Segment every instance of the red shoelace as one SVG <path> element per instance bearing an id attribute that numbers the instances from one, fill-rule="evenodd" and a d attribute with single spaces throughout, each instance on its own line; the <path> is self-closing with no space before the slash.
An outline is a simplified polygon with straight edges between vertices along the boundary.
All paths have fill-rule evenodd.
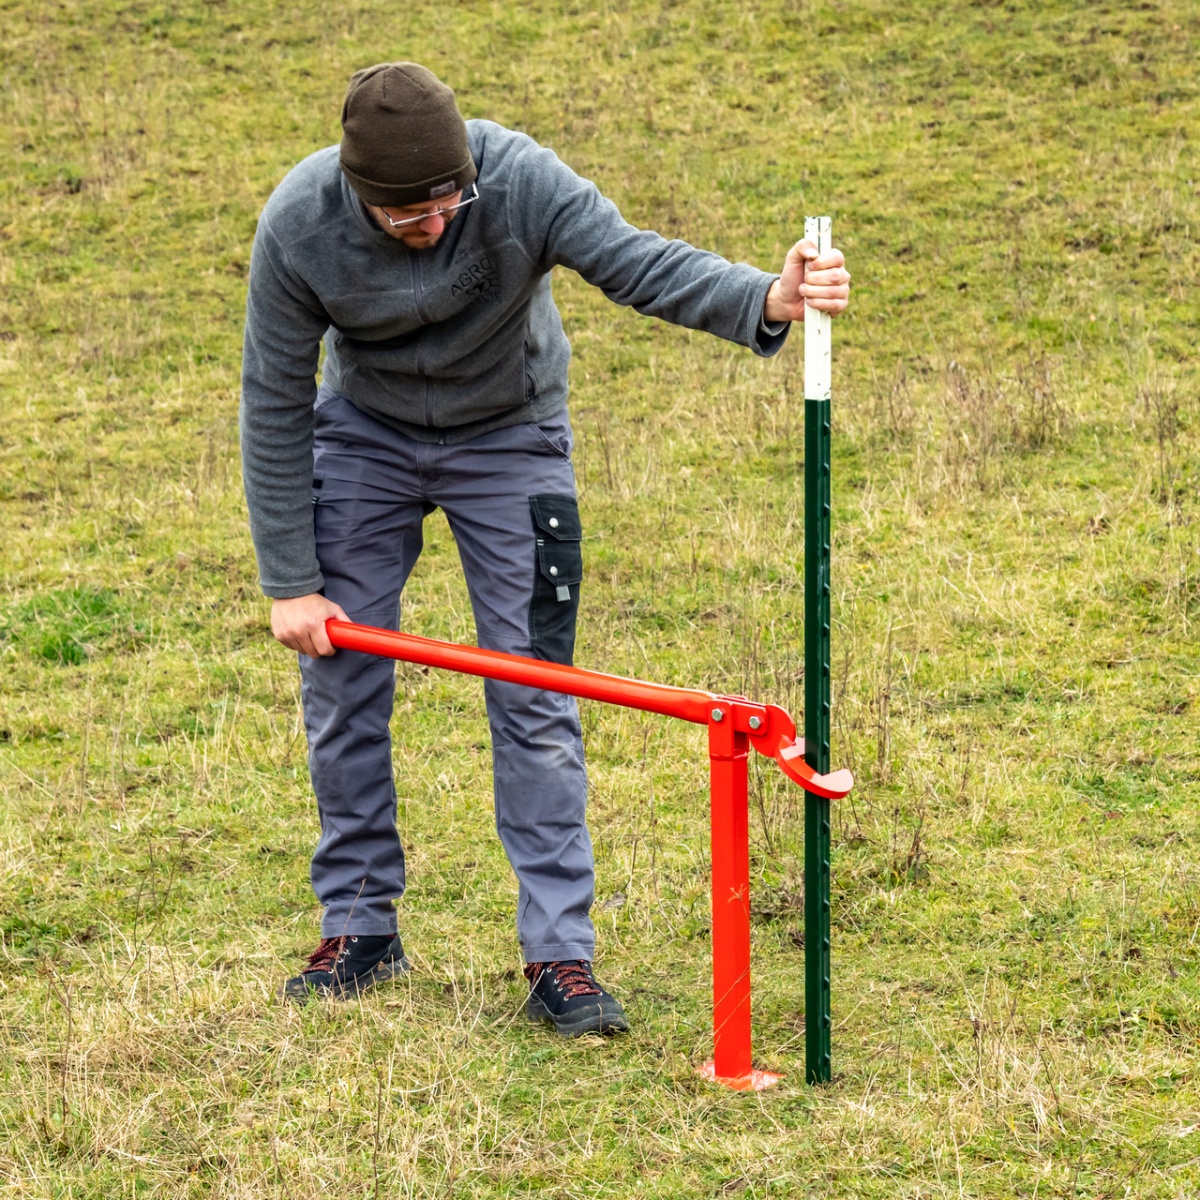
<path id="1" fill-rule="evenodd" d="M 346 940 L 345 936 L 322 939 L 316 950 L 309 956 L 307 961 L 308 965 L 303 969 L 302 974 L 331 971 L 343 952 Z"/>
<path id="2" fill-rule="evenodd" d="M 578 996 L 599 995 L 602 991 L 596 984 L 590 972 L 590 963 L 570 961 L 566 962 L 557 961 L 546 963 L 531 963 L 526 965 L 524 972 L 532 987 L 536 985 L 543 971 L 550 972 L 555 986 L 563 992 L 566 999 L 571 999 Z"/>

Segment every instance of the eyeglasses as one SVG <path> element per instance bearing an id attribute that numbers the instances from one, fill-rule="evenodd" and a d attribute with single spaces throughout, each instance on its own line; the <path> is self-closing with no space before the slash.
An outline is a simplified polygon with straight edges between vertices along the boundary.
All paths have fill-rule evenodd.
<path id="1" fill-rule="evenodd" d="M 392 228 L 403 228 L 415 226 L 434 216 L 441 216 L 445 218 L 472 203 L 479 198 L 479 192 L 476 184 L 472 184 L 472 196 L 453 205 L 432 209 L 418 216 L 394 220 L 384 211 L 380 210 L 382 216 Z"/>

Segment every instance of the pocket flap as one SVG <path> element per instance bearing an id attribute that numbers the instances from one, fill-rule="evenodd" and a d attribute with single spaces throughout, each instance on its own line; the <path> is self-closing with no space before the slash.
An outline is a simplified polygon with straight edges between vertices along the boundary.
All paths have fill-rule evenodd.
<path id="1" fill-rule="evenodd" d="M 557 541 L 580 541 L 583 536 L 577 502 L 574 497 L 558 495 L 535 495 L 528 498 L 534 522 L 540 532 Z"/>
<path id="2" fill-rule="evenodd" d="M 579 542 L 560 542 L 538 540 L 537 551 L 539 569 L 543 577 L 555 587 L 560 587 L 579 584 L 582 578 L 582 552 Z"/>

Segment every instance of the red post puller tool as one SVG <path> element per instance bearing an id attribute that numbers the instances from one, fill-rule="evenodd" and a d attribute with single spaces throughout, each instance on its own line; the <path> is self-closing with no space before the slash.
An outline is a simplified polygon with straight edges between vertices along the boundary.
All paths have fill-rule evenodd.
<path id="1" fill-rule="evenodd" d="M 777 1081 L 781 1076 L 753 1068 L 751 1055 L 748 757 L 749 747 L 776 761 L 787 776 L 809 792 L 827 799 L 842 798 L 854 783 L 848 770 L 821 775 L 808 765 L 792 719 L 782 707 L 755 703 L 745 698 L 651 683 L 539 660 L 424 638 L 331 619 L 325 625 L 333 646 L 514 683 L 669 716 L 708 727 L 711 772 L 712 925 L 714 1056 L 700 1073 L 735 1090 L 759 1090 Z"/>

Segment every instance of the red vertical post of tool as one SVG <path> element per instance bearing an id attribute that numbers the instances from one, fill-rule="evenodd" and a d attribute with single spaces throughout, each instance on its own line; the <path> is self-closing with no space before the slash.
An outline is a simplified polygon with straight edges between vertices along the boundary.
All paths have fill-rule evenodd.
<path id="1" fill-rule="evenodd" d="M 712 935 L 714 1002 L 714 1077 L 723 1081 L 748 1079 L 751 1074 L 751 1016 L 748 804 L 748 735 L 734 729 L 733 713 L 726 707 L 713 707 L 709 727 L 711 774 Z"/>

